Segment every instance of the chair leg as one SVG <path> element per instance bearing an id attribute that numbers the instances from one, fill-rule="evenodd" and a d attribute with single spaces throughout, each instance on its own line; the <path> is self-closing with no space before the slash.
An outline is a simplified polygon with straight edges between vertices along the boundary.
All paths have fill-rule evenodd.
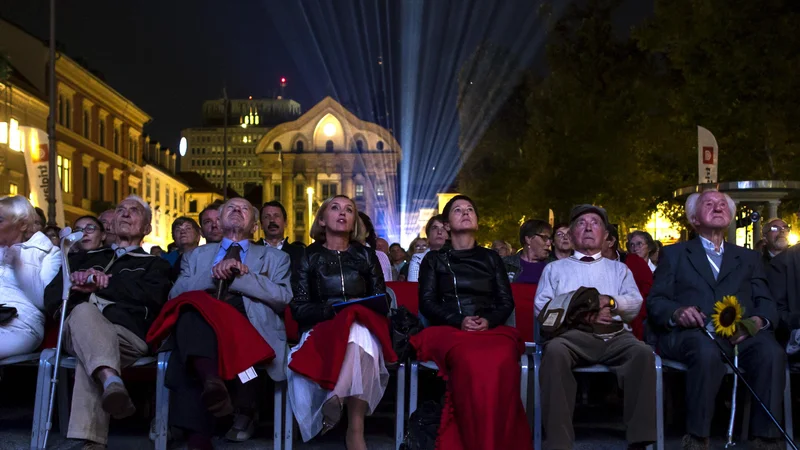
<path id="1" fill-rule="evenodd" d="M 57 402 L 59 430 L 62 436 L 66 436 L 69 423 L 69 417 L 71 408 L 71 404 L 70 400 L 71 396 L 71 386 L 69 382 L 69 372 L 66 368 L 60 367 L 58 369 L 59 373 L 58 377 Z"/>
<path id="2" fill-rule="evenodd" d="M 31 450 L 35 450 L 44 449 L 46 444 L 44 438 L 47 419 L 47 410 L 49 406 L 50 388 L 50 381 L 52 374 L 52 363 L 51 361 L 55 354 L 55 349 L 44 349 L 40 355 L 37 376 L 37 384 L 34 408 L 33 422 L 31 444 Z"/>
<path id="3" fill-rule="evenodd" d="M 534 361 L 533 365 L 534 377 L 534 386 L 533 390 L 534 394 L 534 448 L 538 450 L 542 448 L 542 418 L 541 395 L 539 374 L 539 370 L 541 363 L 541 354 L 537 352 L 533 356 Z"/>
<path id="4" fill-rule="evenodd" d="M 395 439 L 395 449 L 399 450 L 404 438 L 405 410 L 405 403 L 406 363 L 403 362 L 399 364 L 397 372 L 397 385 L 396 406 Z"/>
<path id="5" fill-rule="evenodd" d="M 529 355 L 523 354 L 520 360 L 521 371 L 520 392 L 521 399 L 523 406 L 524 410 L 527 415 L 528 407 L 527 401 L 528 397 L 528 386 L 529 382 L 528 378 L 529 372 Z"/>
<path id="6" fill-rule="evenodd" d="M 419 362 L 415 360 L 411 362 L 410 378 L 409 387 L 409 401 L 408 414 L 409 416 L 414 413 L 417 408 L 418 404 L 418 381 Z"/>
<path id="7" fill-rule="evenodd" d="M 157 368 L 156 393 L 156 407 L 155 430 L 156 437 L 155 442 L 155 450 L 166 450 L 168 442 L 169 399 L 169 391 L 165 385 L 165 376 L 170 355 L 171 352 L 163 352 L 158 354 Z"/>
<path id="8" fill-rule="evenodd" d="M 282 382 L 286 390 L 286 395 L 284 396 L 285 404 L 284 429 L 283 442 L 284 440 L 284 450 L 292 450 L 293 444 L 294 421 L 292 405 L 289 396 L 288 381 Z"/>
<path id="9" fill-rule="evenodd" d="M 784 427 L 789 439 L 793 441 L 793 427 L 792 404 L 791 381 L 791 374 L 789 365 L 787 364 L 785 371 L 784 407 Z M 788 441 L 786 445 L 787 450 L 793 450 Z"/>
<path id="10" fill-rule="evenodd" d="M 273 446 L 274 450 L 281 450 L 282 446 L 283 432 L 283 409 L 285 393 L 284 383 L 275 381 L 273 381 L 274 385 L 273 401 L 274 405 L 273 410 L 274 421 L 273 428 Z"/>
<path id="11" fill-rule="evenodd" d="M 664 450 L 664 416 L 663 393 L 663 371 L 661 357 L 655 354 L 656 384 L 656 425 L 657 437 L 656 446 L 657 450 Z"/>

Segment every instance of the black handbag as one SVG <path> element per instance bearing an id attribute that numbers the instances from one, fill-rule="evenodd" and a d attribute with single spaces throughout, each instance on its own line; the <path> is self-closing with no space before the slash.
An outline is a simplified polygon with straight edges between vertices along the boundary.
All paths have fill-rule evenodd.
<path id="1" fill-rule="evenodd" d="M 391 332 L 392 345 L 394 350 L 398 357 L 398 361 L 402 362 L 407 361 L 415 356 L 413 347 L 410 343 L 410 337 L 422 331 L 424 327 L 418 317 L 410 312 L 406 307 L 401 306 L 396 309 L 392 309 L 390 314 Z"/>
<path id="2" fill-rule="evenodd" d="M 440 424 L 442 412 L 442 407 L 441 403 L 429 400 L 425 402 L 409 417 L 407 425 L 408 430 L 400 447 L 401 450 L 434 450 Z"/>
<path id="3" fill-rule="evenodd" d="M 5 304 L 0 304 L 0 325 L 4 325 L 9 322 L 13 319 L 18 315 L 16 308 L 12 307 L 5 306 Z"/>

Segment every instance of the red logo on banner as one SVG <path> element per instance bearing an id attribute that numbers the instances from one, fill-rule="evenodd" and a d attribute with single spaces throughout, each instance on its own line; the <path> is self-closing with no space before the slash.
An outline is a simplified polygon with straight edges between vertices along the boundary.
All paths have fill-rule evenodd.
<path id="1" fill-rule="evenodd" d="M 703 150 L 703 164 L 714 164 L 714 154 L 713 147 L 708 146 L 704 146 L 702 150 Z"/>

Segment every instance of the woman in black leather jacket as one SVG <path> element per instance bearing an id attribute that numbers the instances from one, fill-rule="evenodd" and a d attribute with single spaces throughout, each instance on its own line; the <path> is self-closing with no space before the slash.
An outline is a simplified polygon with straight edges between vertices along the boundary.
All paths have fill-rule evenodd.
<path id="1" fill-rule="evenodd" d="M 514 325 L 514 304 L 509 281 L 502 259 L 496 252 L 478 245 L 475 238 L 478 227 L 477 209 L 469 196 L 457 195 L 446 204 L 443 214 L 451 238 L 442 249 L 428 252 L 421 264 L 419 278 L 420 312 L 432 325 L 410 339 L 420 360 L 434 360 L 447 380 L 447 394 L 440 428 L 436 447 L 474 450 L 509 449 L 532 449 L 532 438 L 520 397 L 520 378 L 519 359 L 525 347 L 516 329 L 504 325 Z"/>
<path id="2" fill-rule="evenodd" d="M 290 356 L 302 346 L 315 324 L 334 318 L 333 303 L 385 293 L 385 285 L 380 265 L 374 250 L 358 242 L 364 229 L 354 202 L 345 196 L 336 196 L 327 200 L 320 206 L 311 229 L 311 236 L 316 241 L 305 249 L 305 253 L 298 263 L 298 272 L 293 284 L 294 297 L 290 305 L 293 318 L 297 321 L 303 334 L 299 345 L 292 349 Z M 287 369 L 292 404 L 305 442 L 321 431 L 325 433 L 335 426 L 341 416 L 343 406 L 347 405 L 348 413 L 347 448 L 352 449 L 366 449 L 363 432 L 364 417 L 372 412 L 382 398 L 388 379 L 380 344 L 367 328 L 356 322 L 351 327 L 344 362 L 336 385 L 332 391 L 326 390 L 308 378 Z"/>

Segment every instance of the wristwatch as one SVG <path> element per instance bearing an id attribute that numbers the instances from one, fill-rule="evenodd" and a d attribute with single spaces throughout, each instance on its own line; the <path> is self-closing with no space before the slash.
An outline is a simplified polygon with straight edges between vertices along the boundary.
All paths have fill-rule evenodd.
<path id="1" fill-rule="evenodd" d="M 617 304 L 614 298 L 609 298 L 609 307 L 611 311 L 615 311 L 617 307 Z"/>

